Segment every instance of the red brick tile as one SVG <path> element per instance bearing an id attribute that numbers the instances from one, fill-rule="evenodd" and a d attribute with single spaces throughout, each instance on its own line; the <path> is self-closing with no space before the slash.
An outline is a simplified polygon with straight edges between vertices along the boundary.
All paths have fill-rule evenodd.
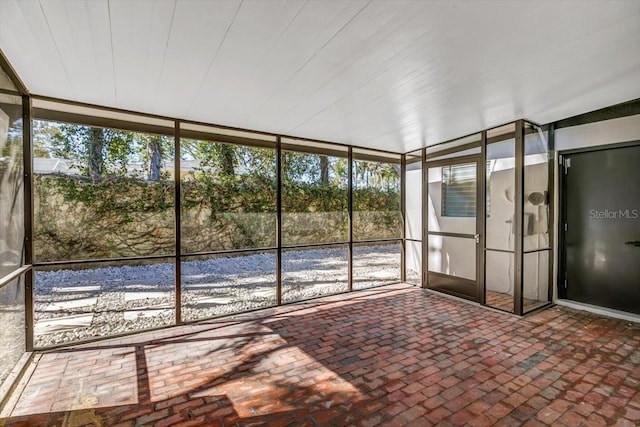
<path id="1" fill-rule="evenodd" d="M 559 412 L 549 407 L 547 407 L 539 410 L 539 411 L 536 415 L 536 419 L 540 421 L 545 424 L 552 425 L 562 414 L 562 412 Z"/>
<path id="2" fill-rule="evenodd" d="M 470 412 L 463 410 L 453 413 L 448 419 L 452 424 L 457 425 L 469 425 L 470 421 L 475 418 L 475 415 Z"/>
<path id="3" fill-rule="evenodd" d="M 602 417 L 596 414 L 591 414 L 587 419 L 588 426 L 591 427 L 596 427 L 607 426 L 607 421 Z"/>
<path id="4" fill-rule="evenodd" d="M 487 414 L 488 415 L 494 418 L 499 419 L 505 416 L 510 413 L 513 409 L 513 408 L 506 405 L 502 403 L 497 403 L 492 406 L 492 407 L 488 409 Z"/>
<path id="5" fill-rule="evenodd" d="M 637 425 L 636 423 L 626 419 L 618 419 L 615 424 L 614 427 L 637 427 Z"/>
<path id="6" fill-rule="evenodd" d="M 640 421 L 640 410 L 629 407 L 627 407 L 624 412 L 624 417 L 632 421 Z"/>
<path id="7" fill-rule="evenodd" d="M 306 425 L 434 425 L 541 425 L 545 423 L 599 425 L 610 424 L 631 425 L 640 422 L 640 369 L 627 359 L 640 344 L 637 330 L 626 323 L 564 308 L 554 308 L 520 319 L 489 311 L 405 285 L 391 286 L 240 316 L 233 320 L 218 320 L 112 340 L 42 355 L 6 425 L 61 425 L 79 395 L 80 380 L 85 390 L 109 389 L 96 403 L 96 412 L 111 425 L 124 424 L 220 425 L 229 424 Z M 46 416 L 30 415 L 35 409 L 52 414 Z M 598 362 L 585 349 L 590 345 Z M 144 359 L 134 357 L 142 348 Z"/>
<path id="8" fill-rule="evenodd" d="M 422 407 L 418 406 L 413 406 L 399 414 L 399 417 L 406 422 L 410 422 L 416 419 L 423 417 L 426 412 L 426 409 Z"/>
<path id="9" fill-rule="evenodd" d="M 427 412 L 425 416 L 425 417 L 430 423 L 435 424 L 436 424 L 448 417 L 452 413 L 446 409 L 442 407 L 439 407 L 435 409 Z"/>
<path id="10" fill-rule="evenodd" d="M 585 422 L 585 418 L 579 414 L 571 410 L 569 410 L 562 415 L 558 420 L 560 422 L 568 426 L 577 426 L 581 425 Z"/>
<path id="11" fill-rule="evenodd" d="M 422 406 L 423 406 L 428 409 L 434 409 L 442 405 L 448 401 L 442 397 L 438 395 L 436 395 L 422 402 Z"/>

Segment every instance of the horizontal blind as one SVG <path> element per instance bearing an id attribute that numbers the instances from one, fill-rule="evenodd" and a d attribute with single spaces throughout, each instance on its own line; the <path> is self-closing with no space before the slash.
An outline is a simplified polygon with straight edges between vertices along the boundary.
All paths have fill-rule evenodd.
<path id="1" fill-rule="evenodd" d="M 476 166 L 473 162 L 472 164 L 454 165 L 443 167 L 442 176 L 442 216 L 451 217 L 476 217 Z"/>

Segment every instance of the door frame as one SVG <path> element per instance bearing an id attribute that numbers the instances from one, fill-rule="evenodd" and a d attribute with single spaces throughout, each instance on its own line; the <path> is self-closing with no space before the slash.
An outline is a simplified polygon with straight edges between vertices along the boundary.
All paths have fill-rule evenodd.
<path id="1" fill-rule="evenodd" d="M 484 150 L 480 144 L 469 144 L 450 151 L 444 152 L 438 154 L 446 155 L 471 148 L 480 147 L 480 153 L 476 154 L 432 160 L 426 159 L 423 165 L 423 287 L 427 288 L 484 304 L 484 253 L 485 201 L 485 173 Z M 428 217 L 429 185 L 428 178 L 429 168 L 470 163 L 475 163 L 476 167 L 476 226 L 474 235 L 465 233 L 443 232 L 430 233 Z M 429 271 L 429 246 L 428 241 L 430 235 L 456 237 L 472 239 L 475 237 L 476 258 L 475 273 L 475 280 L 467 279 L 436 272 Z M 473 296 L 449 290 L 443 290 L 429 287 L 429 277 L 442 279 L 454 284 L 474 284 L 477 293 Z"/>
<path id="2" fill-rule="evenodd" d="M 558 244 L 557 248 L 558 258 L 558 266 L 556 278 L 556 295 L 557 299 L 567 299 L 567 266 L 566 251 L 567 197 L 568 193 L 566 176 L 567 170 L 565 166 L 565 158 L 570 155 L 624 148 L 640 146 L 640 140 L 631 141 L 618 143 L 599 145 L 588 147 L 565 150 L 558 151 L 558 158 L 557 162 L 558 170 L 558 200 L 559 204 L 558 209 Z"/>

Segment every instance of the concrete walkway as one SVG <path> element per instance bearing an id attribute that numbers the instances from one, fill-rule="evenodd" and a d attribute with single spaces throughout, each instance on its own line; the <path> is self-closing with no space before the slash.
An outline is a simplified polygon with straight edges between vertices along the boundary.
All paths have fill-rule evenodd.
<path id="1" fill-rule="evenodd" d="M 607 425 L 632 426 L 640 424 L 640 325 L 557 307 L 523 318 L 493 311 L 403 284 L 301 303 L 223 319 L 58 350 L 36 356 L 28 378 L 14 396 L 0 425 L 124 425 L 275 425 L 382 425 L 386 426 L 471 425 L 567 425 Z"/>

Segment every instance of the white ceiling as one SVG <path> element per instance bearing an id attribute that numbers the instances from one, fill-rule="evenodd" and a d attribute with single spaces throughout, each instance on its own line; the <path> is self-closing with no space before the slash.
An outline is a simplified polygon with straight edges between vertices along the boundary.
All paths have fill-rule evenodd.
<path id="1" fill-rule="evenodd" d="M 405 152 L 524 117 L 542 124 L 640 97 L 640 1 L 490 1 L 281 1 L 277 0 L 155 1 L 138 0 L 38 1 L 0 0 L 0 47 L 32 93 L 155 114 L 344 143 L 399 152 Z"/>

